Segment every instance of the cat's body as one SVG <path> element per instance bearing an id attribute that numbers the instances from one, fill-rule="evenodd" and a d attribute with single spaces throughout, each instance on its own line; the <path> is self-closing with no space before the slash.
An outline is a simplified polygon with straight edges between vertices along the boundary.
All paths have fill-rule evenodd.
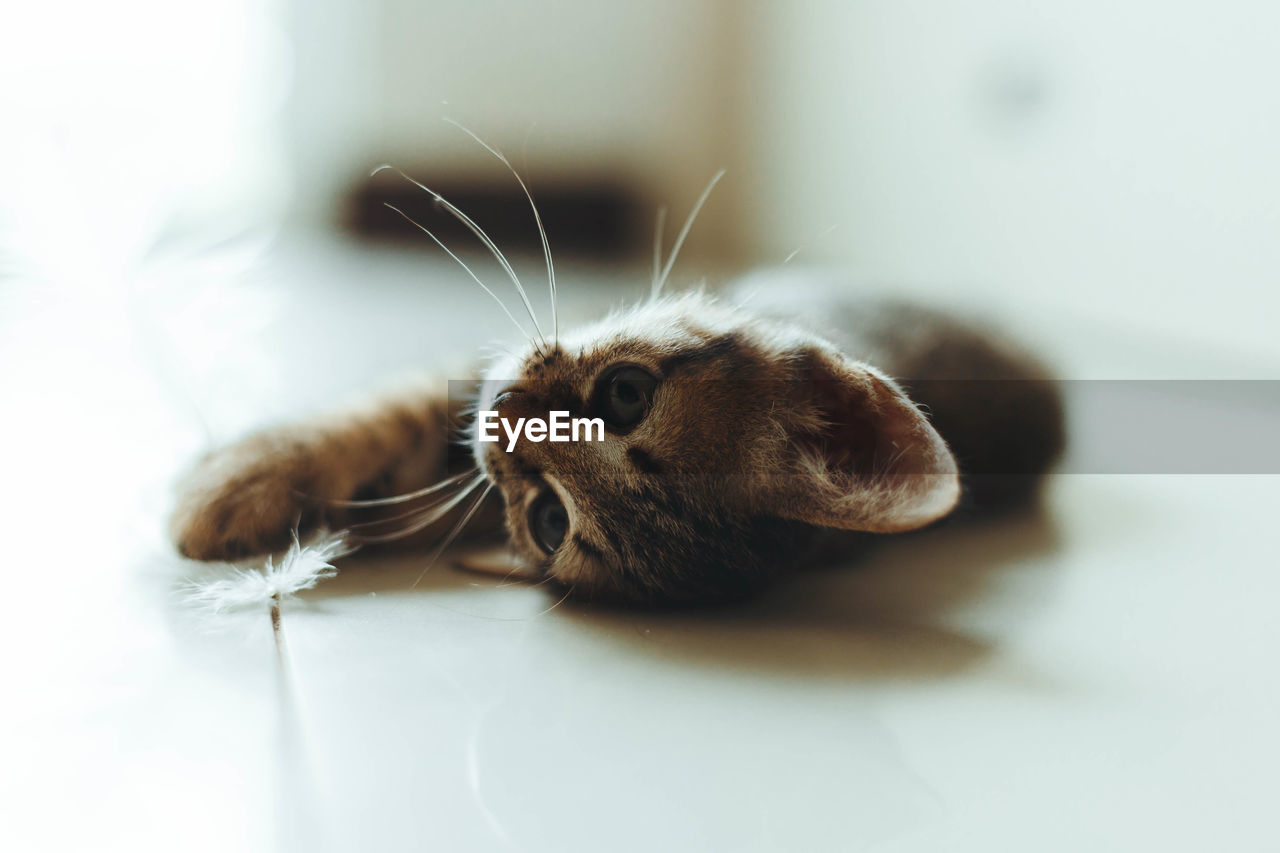
<path id="1" fill-rule="evenodd" d="M 519 571 L 587 597 L 641 603 L 701 601 L 748 594 L 790 567 L 819 529 L 905 532 L 947 516 L 961 501 L 961 470 L 971 506 L 999 506 L 1026 499 L 1063 448 L 1062 408 L 1056 387 L 1044 368 L 1004 340 L 945 315 L 915 306 L 852 299 L 835 289 L 813 292 L 759 278 L 724 301 L 694 293 L 652 301 L 506 358 L 489 369 L 471 406 L 511 420 L 561 410 L 606 421 L 604 442 L 519 442 L 515 448 L 477 441 L 473 423 L 463 423 L 463 443 L 449 443 L 468 401 L 449 400 L 444 382 L 429 383 L 324 422 L 267 431 L 207 457 L 187 480 L 172 526 L 181 552 L 199 559 L 233 558 L 282 546 L 296 523 L 350 524 L 353 498 L 391 497 L 428 486 L 442 477 L 450 457 L 471 457 L 479 471 L 473 484 L 441 482 L 408 518 L 386 524 L 427 528 L 437 536 L 474 506 L 476 528 L 496 518 L 478 488 L 497 489 Z"/>

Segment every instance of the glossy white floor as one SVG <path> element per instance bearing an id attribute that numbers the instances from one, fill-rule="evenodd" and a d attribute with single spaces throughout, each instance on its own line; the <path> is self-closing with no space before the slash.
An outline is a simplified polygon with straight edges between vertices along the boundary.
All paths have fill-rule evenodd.
<path id="1" fill-rule="evenodd" d="M 197 568 L 172 554 L 162 534 L 170 478 L 206 441 L 344 396 L 391 369 L 472 352 L 507 321 L 458 277 L 431 259 L 328 249 L 288 252 L 244 277 L 221 267 L 175 287 L 161 269 L 125 288 L 14 287 L 0 293 L 6 593 L 0 608 L 6 694 L 0 715 L 0 847 L 9 850 L 735 850 L 1265 850 L 1276 841 L 1272 813 L 1280 761 L 1277 580 L 1273 535 L 1279 479 L 1265 476 L 1062 475 L 1051 483 L 1043 512 L 984 528 L 945 528 L 886 545 L 859 566 L 809 576 L 750 606 L 711 614 L 653 615 L 557 606 L 542 592 L 436 566 L 411 590 L 421 558 L 351 559 L 340 576 L 285 609 L 294 701 L 282 704 L 266 614 L 197 619 L 174 592 Z M 1222 376 L 1213 359 L 1127 338 L 1075 317 L 1025 317 L 1071 376 Z M 588 289 L 566 271 L 564 297 L 581 310 L 612 301 L 617 289 Z"/>

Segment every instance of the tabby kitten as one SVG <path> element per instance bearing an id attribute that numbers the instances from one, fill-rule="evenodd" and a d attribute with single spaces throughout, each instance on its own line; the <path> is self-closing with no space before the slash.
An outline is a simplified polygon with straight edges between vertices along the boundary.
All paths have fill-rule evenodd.
<path id="1" fill-rule="evenodd" d="M 829 530 L 893 533 L 917 529 L 945 517 L 959 506 L 1001 507 L 1029 499 L 1063 447 L 1063 414 L 1058 389 L 1045 368 L 1000 337 L 925 307 L 850 300 L 849 287 L 809 288 L 764 276 L 749 299 L 742 288 L 722 300 L 699 292 L 656 298 L 585 328 L 534 342 L 491 366 L 469 401 L 450 399 L 445 382 L 427 383 L 326 420 L 262 432 L 204 458 L 184 482 L 171 526 L 180 553 L 201 560 L 234 559 L 284 546 L 296 525 L 353 525 L 355 539 L 374 542 L 417 531 L 439 541 L 447 530 L 486 528 L 504 519 L 515 561 L 502 569 L 585 598 L 643 604 L 696 602 L 745 596 L 796 565 L 814 538 Z M 605 421 L 603 441 L 494 443 L 478 441 L 474 411 L 491 410 L 512 421 L 558 410 Z M 380 520 L 357 514 L 380 508 L 393 512 Z M 446 477 L 449 465 L 475 470 Z"/>

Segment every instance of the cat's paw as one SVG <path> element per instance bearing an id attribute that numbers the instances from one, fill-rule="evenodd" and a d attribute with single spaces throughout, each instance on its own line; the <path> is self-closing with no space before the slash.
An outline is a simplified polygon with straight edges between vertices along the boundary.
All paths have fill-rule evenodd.
<path id="1" fill-rule="evenodd" d="M 316 498 L 326 491 L 316 453 L 304 439 L 276 434 L 262 434 L 209 454 L 188 474 L 180 486 L 178 500 L 169 526 L 173 540 L 182 556 L 200 560 L 232 560 L 275 551 L 287 545 L 295 528 L 307 529 L 318 521 Z"/>

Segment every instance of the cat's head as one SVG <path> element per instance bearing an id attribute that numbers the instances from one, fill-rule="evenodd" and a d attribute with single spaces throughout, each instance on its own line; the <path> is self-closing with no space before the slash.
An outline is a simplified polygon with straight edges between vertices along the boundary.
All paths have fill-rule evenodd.
<path id="1" fill-rule="evenodd" d="M 918 528 L 950 512 L 960 494 L 956 463 L 942 439 L 896 384 L 869 366 L 846 358 L 827 342 L 790 327 L 772 324 L 698 293 L 642 305 L 560 339 L 559 346 L 533 346 L 492 366 L 482 386 L 478 409 L 495 411 L 512 427 L 519 418 L 547 418 L 552 410 L 604 420 L 604 440 L 556 442 L 519 439 L 509 453 L 505 432 L 497 443 L 472 440 L 478 466 L 503 495 L 511 541 L 533 576 L 544 577 L 582 597 L 648 603 L 711 600 L 748 594 L 784 564 L 813 526 L 890 533 Z"/>

